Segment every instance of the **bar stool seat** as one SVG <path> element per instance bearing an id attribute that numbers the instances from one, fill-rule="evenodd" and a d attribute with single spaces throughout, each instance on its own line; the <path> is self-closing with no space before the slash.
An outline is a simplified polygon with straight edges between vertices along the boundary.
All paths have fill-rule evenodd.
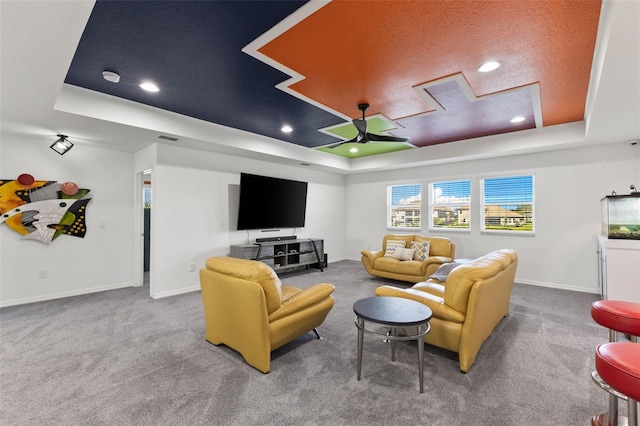
<path id="1" fill-rule="evenodd" d="M 622 333 L 629 334 L 633 336 L 640 336 L 640 304 L 631 302 L 611 300 L 600 300 L 592 303 L 591 315 L 595 322 L 609 329 Z"/>
<path id="2" fill-rule="evenodd" d="M 637 401 L 640 400 L 640 345 L 628 342 L 614 342 L 602 344 L 597 347 L 595 361 L 596 369 L 601 378 L 614 389 L 630 398 Z"/>

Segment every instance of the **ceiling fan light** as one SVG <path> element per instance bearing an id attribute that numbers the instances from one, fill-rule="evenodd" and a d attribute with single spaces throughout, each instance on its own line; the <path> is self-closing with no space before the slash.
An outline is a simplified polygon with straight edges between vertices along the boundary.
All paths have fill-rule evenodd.
<path id="1" fill-rule="evenodd" d="M 501 65 L 499 62 L 495 61 L 488 61 L 480 66 L 477 70 L 479 72 L 489 72 L 494 70 L 500 67 Z"/>
<path id="2" fill-rule="evenodd" d="M 358 148 L 354 147 L 350 148 L 349 152 L 353 153 L 357 153 L 359 151 Z"/>

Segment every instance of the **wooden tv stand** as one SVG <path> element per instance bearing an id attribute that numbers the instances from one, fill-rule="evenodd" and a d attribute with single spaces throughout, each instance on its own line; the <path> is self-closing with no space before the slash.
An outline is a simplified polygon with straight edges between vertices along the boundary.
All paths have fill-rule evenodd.
<path id="1" fill-rule="evenodd" d="M 310 238 L 308 239 L 295 239 L 274 241 L 258 242 L 250 244 L 231 245 L 231 257 L 262 261 L 271 267 L 276 271 L 301 266 L 318 265 L 323 272 L 324 252 L 324 248 L 323 239 Z"/>

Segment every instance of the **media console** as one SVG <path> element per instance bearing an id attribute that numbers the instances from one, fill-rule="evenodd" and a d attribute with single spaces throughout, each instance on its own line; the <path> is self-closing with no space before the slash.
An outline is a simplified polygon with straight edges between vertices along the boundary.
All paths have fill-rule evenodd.
<path id="1" fill-rule="evenodd" d="M 231 245 L 231 257 L 261 261 L 272 267 L 275 271 L 302 266 L 317 265 L 323 272 L 324 260 L 324 248 L 323 239 L 310 238 L 308 239 L 296 239 L 264 241 L 258 241 L 252 244 Z"/>

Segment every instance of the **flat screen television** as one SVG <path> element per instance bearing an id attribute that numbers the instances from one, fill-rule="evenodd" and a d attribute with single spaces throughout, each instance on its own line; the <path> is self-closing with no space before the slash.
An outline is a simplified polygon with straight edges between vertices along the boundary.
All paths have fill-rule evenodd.
<path id="1" fill-rule="evenodd" d="M 307 192 L 308 183 L 304 182 L 245 173 L 241 173 L 237 230 L 243 230 L 291 228 L 304 227 L 305 223 Z"/>

